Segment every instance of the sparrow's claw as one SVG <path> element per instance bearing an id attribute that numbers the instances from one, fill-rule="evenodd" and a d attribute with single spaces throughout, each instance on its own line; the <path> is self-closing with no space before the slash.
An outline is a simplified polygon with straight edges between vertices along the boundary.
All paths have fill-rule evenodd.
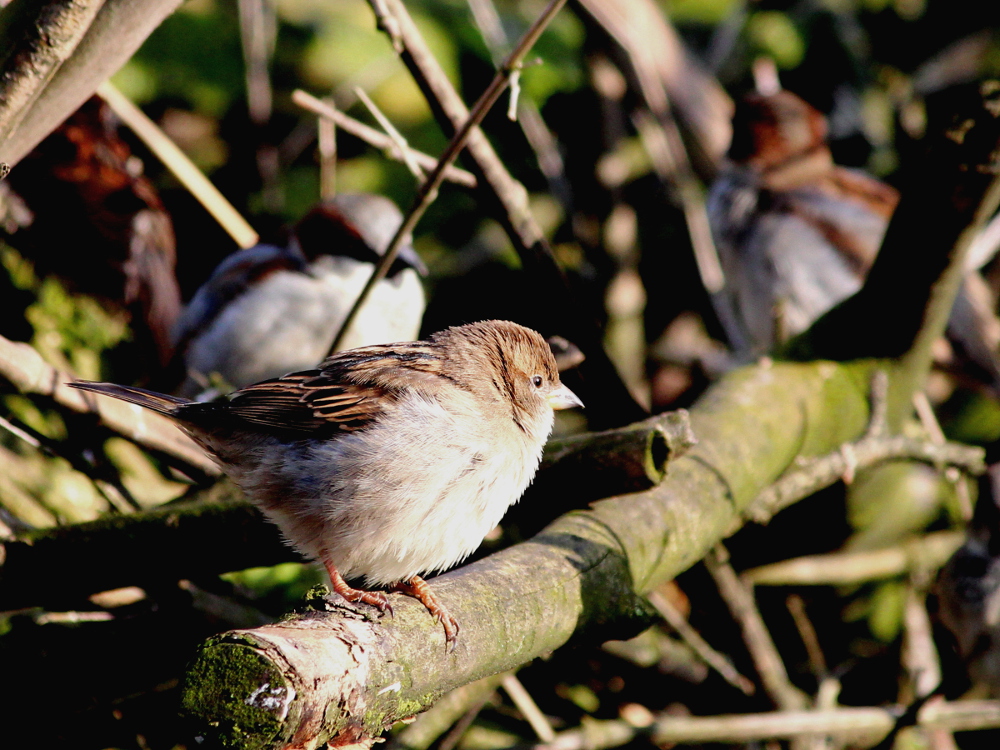
<path id="1" fill-rule="evenodd" d="M 350 595 L 343 595 L 350 601 L 359 601 L 373 606 L 377 608 L 382 612 L 387 613 L 393 617 L 393 610 L 386 594 L 378 591 L 372 591 L 357 589 L 352 589 Z"/>
<path id="2" fill-rule="evenodd" d="M 453 653 L 457 645 L 457 638 L 460 628 L 457 620 L 445 610 L 438 613 L 438 618 L 444 627 L 447 653 Z"/>
<path id="3" fill-rule="evenodd" d="M 460 628 L 457 621 L 433 593 L 425 580 L 418 576 L 414 576 L 408 580 L 393 585 L 395 589 L 419 600 L 427 609 L 430 613 L 438 619 L 444 628 L 446 641 L 446 649 L 448 653 L 453 653 L 457 644 L 457 638 Z"/>
<path id="4" fill-rule="evenodd" d="M 371 591 L 363 589 L 357 589 L 349 586 L 333 565 L 327 563 L 326 568 L 331 580 L 332 589 L 349 602 L 361 602 L 375 607 L 381 612 L 394 616 L 392 607 L 386 594 L 379 591 Z"/>

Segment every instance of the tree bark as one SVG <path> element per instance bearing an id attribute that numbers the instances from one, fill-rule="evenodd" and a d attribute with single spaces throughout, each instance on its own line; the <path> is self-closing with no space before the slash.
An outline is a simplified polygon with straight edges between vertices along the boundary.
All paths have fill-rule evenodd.
<path id="1" fill-rule="evenodd" d="M 31 53 L 36 44 L 33 40 L 36 33 L 41 35 L 44 64 L 16 70 L 16 78 L 28 94 L 7 102 L 0 91 L 0 160 L 13 166 L 93 94 L 97 87 L 123 65 L 162 21 L 180 4 L 180 0 L 105 0 L 101 3 L 82 0 L 60 0 L 40 5 L 21 0 L 23 11 L 7 26 L 0 29 L 0 49 L 11 49 L 9 60 Z M 46 39 L 53 22 L 47 15 L 50 8 L 63 6 L 80 10 L 74 21 L 73 33 L 58 41 Z"/>

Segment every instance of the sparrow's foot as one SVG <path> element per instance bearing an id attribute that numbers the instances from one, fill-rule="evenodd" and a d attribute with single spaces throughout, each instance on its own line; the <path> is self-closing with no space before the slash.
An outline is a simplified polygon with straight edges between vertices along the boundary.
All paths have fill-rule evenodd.
<path id="1" fill-rule="evenodd" d="M 460 629 L 457 621 L 433 593 L 425 580 L 418 576 L 413 576 L 412 578 L 394 585 L 395 589 L 420 601 L 432 615 L 438 618 L 444 629 L 448 654 L 453 652 L 457 644 L 457 637 Z"/>
<path id="2" fill-rule="evenodd" d="M 344 579 L 334 566 L 327 564 L 326 568 L 331 580 L 331 585 L 334 591 L 349 602 L 361 602 L 374 606 L 382 612 L 393 616 L 393 610 L 385 593 L 377 591 L 370 591 L 362 589 L 356 589 L 348 585 Z"/>

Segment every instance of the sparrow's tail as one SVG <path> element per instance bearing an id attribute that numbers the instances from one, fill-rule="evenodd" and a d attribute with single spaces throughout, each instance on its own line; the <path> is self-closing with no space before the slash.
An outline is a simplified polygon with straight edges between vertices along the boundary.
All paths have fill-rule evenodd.
<path id="1" fill-rule="evenodd" d="M 106 383 L 82 381 L 66 383 L 71 387 L 112 397 L 144 407 L 168 416 L 176 416 L 178 407 L 191 402 L 187 399 L 172 396 L 136 387 Z"/>

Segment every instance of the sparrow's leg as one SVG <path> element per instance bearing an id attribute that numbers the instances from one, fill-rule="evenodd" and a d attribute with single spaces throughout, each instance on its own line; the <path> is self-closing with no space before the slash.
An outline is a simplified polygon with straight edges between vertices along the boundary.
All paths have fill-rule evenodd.
<path id="1" fill-rule="evenodd" d="M 333 564 L 325 560 L 324 564 L 329 576 L 333 590 L 349 602 L 363 602 L 374 606 L 383 612 L 393 615 L 393 610 L 385 593 L 352 588 L 347 583 Z"/>
<path id="2" fill-rule="evenodd" d="M 419 600 L 433 616 L 436 616 L 444 627 L 447 647 L 449 652 L 453 651 L 457 643 L 457 636 L 460 628 L 457 621 L 433 593 L 424 579 L 416 575 L 407 580 L 396 584 L 392 588 Z"/>

